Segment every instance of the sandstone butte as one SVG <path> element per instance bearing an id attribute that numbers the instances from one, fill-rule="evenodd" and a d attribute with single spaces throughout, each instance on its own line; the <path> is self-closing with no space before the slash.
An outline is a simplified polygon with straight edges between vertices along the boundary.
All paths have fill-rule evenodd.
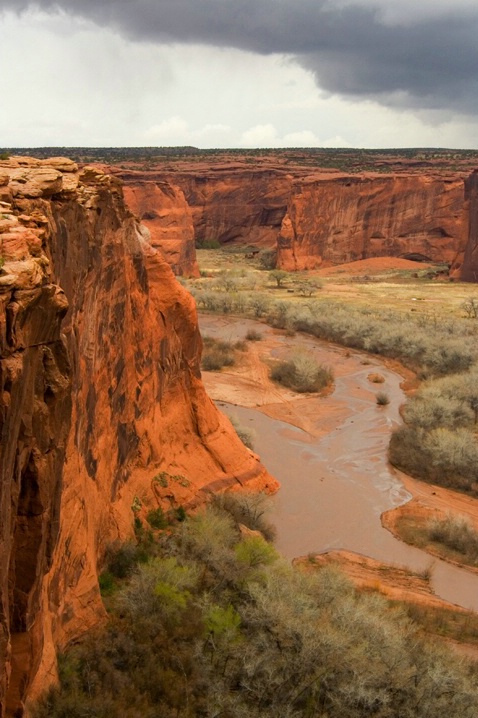
<path id="1" fill-rule="evenodd" d="M 454 263 L 463 248 L 463 173 L 428 169 L 429 174 L 406 172 L 391 174 L 376 173 L 344 174 L 337 171 L 267 162 L 251 164 L 238 162 L 181 162 L 147 170 L 110 168 L 124 180 L 130 207 L 141 217 L 147 218 L 161 212 L 161 190 L 156 194 L 150 187 L 160 187 L 165 180 L 182 190 L 192 214 L 196 239 L 200 242 L 214 240 L 224 244 L 253 245 L 278 249 L 277 266 L 289 271 L 313 269 L 379 256 L 422 258 L 437 262 Z"/>
<path id="2" fill-rule="evenodd" d="M 56 679 L 56 652 L 106 617 L 98 587 L 98 573 L 105 547 L 111 541 L 132 536 L 134 509 L 140 517 L 155 506 L 194 506 L 210 491 L 245 486 L 272 490 L 277 487 L 254 454 L 244 447 L 226 418 L 218 412 L 204 391 L 199 368 L 201 342 L 193 299 L 178 283 L 161 253 L 151 245 L 149 230 L 139 224 L 125 205 L 120 181 L 88 166 L 81 171 L 68 159 L 41 160 L 13 158 L 0 162 L 0 309 L 1 450 L 0 462 L 0 716 L 21 715 L 24 704 Z M 182 479 L 154 480 L 161 471 Z"/>

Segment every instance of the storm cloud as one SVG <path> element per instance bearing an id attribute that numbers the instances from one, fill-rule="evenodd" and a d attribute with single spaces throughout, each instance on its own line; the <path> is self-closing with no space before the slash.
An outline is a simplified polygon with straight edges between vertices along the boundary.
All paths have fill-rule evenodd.
<path id="1" fill-rule="evenodd" d="M 135 41 L 158 43 L 191 43 L 245 50 L 265 55 L 276 53 L 291 56 L 302 66 L 313 72 L 318 86 L 325 91 L 352 98 L 373 99 L 390 106 L 420 109 L 444 109 L 471 114 L 478 108 L 478 42 L 478 7 L 463 0 L 443 0 L 427 7 L 426 0 L 414 19 L 414 3 L 365 0 L 340 0 L 336 3 L 329 0 L 99 0 L 1 0 L 0 8 L 20 12 L 32 7 L 51 13 L 60 12 L 87 19 Z M 397 13 L 397 5 L 403 9 Z"/>

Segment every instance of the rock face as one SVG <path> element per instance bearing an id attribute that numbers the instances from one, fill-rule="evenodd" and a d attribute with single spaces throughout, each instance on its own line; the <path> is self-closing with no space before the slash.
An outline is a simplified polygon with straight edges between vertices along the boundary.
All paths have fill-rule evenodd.
<path id="1" fill-rule="evenodd" d="M 457 261 L 454 266 L 455 276 L 464 281 L 474 282 L 478 282 L 478 171 L 474 171 L 465 181 L 465 192 L 464 215 L 463 229 L 464 241 L 464 254 Z"/>
<path id="2" fill-rule="evenodd" d="M 223 166 L 187 168 L 172 172 L 168 170 L 139 174 L 135 172 L 115 171 L 124 180 L 126 187 L 133 187 L 138 180 L 138 176 L 154 181 L 165 180 L 181 188 L 192 213 L 196 238 L 199 245 L 203 242 L 217 241 L 222 244 L 233 242 L 240 245 L 250 244 L 265 247 L 274 247 L 281 223 L 286 211 L 292 178 L 285 169 L 259 168 L 248 169 L 244 164 L 228 164 Z"/>
<path id="3" fill-rule="evenodd" d="M 151 245 L 155 248 L 161 250 L 174 273 L 179 276 L 199 276 L 199 271 L 196 259 L 194 229 L 191 212 L 185 199 L 182 190 L 167 182 L 159 181 L 139 181 L 133 182 L 124 188 L 124 194 L 127 205 L 132 211 L 150 231 L 151 239 Z"/>
<path id="4" fill-rule="evenodd" d="M 416 176 L 342 176 L 312 177 L 294 182 L 287 212 L 278 237 L 278 267 L 291 271 L 309 269 L 379 256 L 395 256 L 413 259 L 418 258 L 451 263 L 461 248 L 462 236 L 462 180 Z"/>
<path id="5" fill-rule="evenodd" d="M 21 170 L 28 174 L 27 182 L 19 182 L 16 163 L 0 162 L 0 234 L 2 265 L 0 272 L 0 368 L 1 392 L 0 517 L 0 715 L 21 715 L 25 699 L 44 689 L 56 676 L 56 651 L 104 617 L 98 586 L 98 569 L 107 542 L 131 535 L 134 516 L 143 519 L 150 508 L 194 505 L 206 491 L 245 485 L 270 489 L 276 486 L 253 453 L 246 449 L 206 395 L 200 378 L 199 363 L 201 344 L 193 300 L 177 282 L 162 255 L 149 244 L 149 235 L 125 207 L 120 182 L 91 167 L 80 172 L 68 160 L 55 161 L 51 166 L 33 161 Z"/>

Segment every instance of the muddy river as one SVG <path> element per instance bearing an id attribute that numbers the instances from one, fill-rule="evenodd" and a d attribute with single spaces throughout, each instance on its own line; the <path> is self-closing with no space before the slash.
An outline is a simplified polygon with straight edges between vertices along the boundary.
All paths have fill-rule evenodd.
<path id="1" fill-rule="evenodd" d="M 272 519 L 278 529 L 277 546 L 289 558 L 336 549 L 344 549 L 419 571 L 432 565 L 432 586 L 436 594 L 447 601 L 478 611 L 478 576 L 435 558 L 398 540 L 381 525 L 380 517 L 383 512 L 409 500 L 410 496 L 387 460 L 387 448 L 391 431 L 400 422 L 399 407 L 406 399 L 400 387 L 402 378 L 379 361 L 360 352 L 347 350 L 301 334 L 286 337 L 260 323 L 232 318 L 201 316 L 200 323 L 202 334 L 231 340 L 242 338 L 253 325 L 264 336 L 264 341 L 255 343 L 261 362 L 290 355 L 291 350 L 306 351 L 335 370 L 335 386 L 330 396 L 298 398 L 290 394 L 274 396 L 273 390 L 264 386 L 264 377 L 259 370 L 255 381 L 250 367 L 246 376 L 221 374 L 221 379 L 205 378 L 208 390 L 223 411 L 254 431 L 254 447 L 266 467 L 280 482 L 281 488 L 273 500 Z M 376 393 L 384 390 L 391 400 L 387 406 L 376 406 Z M 380 374 L 384 380 L 380 385 L 369 380 L 370 373 Z"/>

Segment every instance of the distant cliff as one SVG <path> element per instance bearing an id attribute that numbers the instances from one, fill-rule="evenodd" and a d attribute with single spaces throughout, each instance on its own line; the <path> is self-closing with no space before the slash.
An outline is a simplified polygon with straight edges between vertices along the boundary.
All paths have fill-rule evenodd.
<path id="1" fill-rule="evenodd" d="M 422 176 L 362 175 L 312 177 L 294 181 L 288 207 L 278 238 L 278 267 L 289 270 L 313 269 L 323 265 L 337 264 L 379 256 L 396 256 L 451 263 L 461 248 L 462 228 L 463 182 L 457 178 L 437 178 Z"/>
<path id="2" fill-rule="evenodd" d="M 147 171 L 113 170 L 125 180 L 127 197 L 142 184 L 165 181 L 181 188 L 191 211 L 197 241 L 217 241 L 222 244 L 253 245 L 278 249 L 277 266 L 291 271 L 316 268 L 322 265 L 338 264 L 376 256 L 397 256 L 451 263 L 462 249 L 463 179 L 458 173 L 410 174 L 342 174 L 338 172 L 295 166 L 262 166 L 259 162 L 249 167 L 244 161 L 229 164 L 183 163 L 173 171 L 171 167 Z"/>
<path id="3" fill-rule="evenodd" d="M 464 242 L 464 251 L 458 259 L 454 267 L 454 273 L 456 277 L 464 281 L 473 282 L 478 282 L 478 171 L 474 171 L 465 181 L 464 193 L 465 197 L 464 208 L 463 234 Z"/>
<path id="4" fill-rule="evenodd" d="M 140 172 L 114 170 L 124 181 L 127 188 L 136 186 L 140 180 L 151 182 L 164 181 L 181 188 L 192 214 L 196 239 L 198 243 L 214 241 L 224 244 L 253 245 L 269 247 L 275 246 L 277 235 L 287 207 L 292 177 L 286 169 L 250 167 L 243 163 L 236 164 L 190 166 L 173 172 L 169 169 Z"/>
<path id="5" fill-rule="evenodd" d="M 20 159 L 0 162 L 0 382 L 1 449 L 0 460 L 0 715 L 20 715 L 25 698 L 36 694 L 55 678 L 56 652 L 105 616 L 98 588 L 98 565 L 108 541 L 132 535 L 133 505 L 140 515 L 158 505 L 170 507 L 195 504 L 206 491 L 247 484 L 256 487 L 276 486 L 253 453 L 246 449 L 204 392 L 199 369 L 201 345 L 193 299 L 179 285 L 161 254 L 150 245 L 149 235 L 126 208 L 120 182 L 92 167 L 79 172 L 75 164 L 62 158 L 48 161 Z M 159 472 L 183 477 L 179 480 L 154 481 Z"/>

